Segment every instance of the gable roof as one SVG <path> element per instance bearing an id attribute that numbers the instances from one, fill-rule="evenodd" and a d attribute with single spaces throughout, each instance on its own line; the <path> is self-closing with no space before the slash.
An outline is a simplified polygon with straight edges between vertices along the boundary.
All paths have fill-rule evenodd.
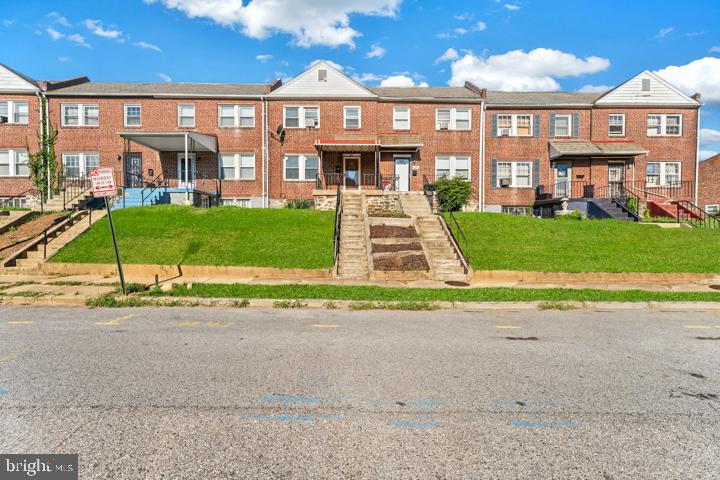
<path id="1" fill-rule="evenodd" d="M 36 81 L 29 77 L 3 64 L 0 64 L 0 92 L 36 92 L 40 90 L 40 88 Z"/>
<path id="2" fill-rule="evenodd" d="M 269 96 L 282 97 L 307 98 L 345 98 L 350 97 L 365 98 L 372 98 L 376 96 L 372 91 L 339 70 L 326 61 L 321 60 L 313 64 L 303 72 L 273 91 Z M 319 70 L 326 70 L 326 80 L 319 80 Z"/>
<path id="3" fill-rule="evenodd" d="M 665 105 L 700 106 L 700 102 L 688 96 L 653 72 L 646 70 L 633 77 L 602 95 L 596 102 L 597 105 Z M 643 90 L 643 82 L 648 80 L 650 88 L 649 91 Z"/>
<path id="4" fill-rule="evenodd" d="M 161 97 L 173 96 L 184 97 L 232 97 L 259 96 L 266 93 L 266 84 L 213 84 L 191 83 L 158 83 L 104 82 L 85 82 L 61 88 L 51 89 L 47 92 L 47 96 L 138 96 Z"/>
<path id="5" fill-rule="evenodd" d="M 487 103 L 488 107 L 515 106 L 521 107 L 526 106 L 552 106 L 556 107 L 569 106 L 591 106 L 602 95 L 597 93 L 550 92 L 511 92 L 487 91 Z"/>

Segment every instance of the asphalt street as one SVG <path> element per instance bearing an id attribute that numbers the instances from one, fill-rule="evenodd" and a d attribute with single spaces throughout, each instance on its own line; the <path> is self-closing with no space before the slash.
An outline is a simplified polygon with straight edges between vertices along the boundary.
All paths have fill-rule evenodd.
<path id="1" fill-rule="evenodd" d="M 501 311 L 488 313 L 217 309 L 179 308 L 96 309 L 52 307 L 1 307 L 0 312 L 0 453 L 78 453 L 82 479 L 223 479 L 227 478 L 280 479 L 426 479 L 720 479 L 720 315 L 710 312 Z"/>

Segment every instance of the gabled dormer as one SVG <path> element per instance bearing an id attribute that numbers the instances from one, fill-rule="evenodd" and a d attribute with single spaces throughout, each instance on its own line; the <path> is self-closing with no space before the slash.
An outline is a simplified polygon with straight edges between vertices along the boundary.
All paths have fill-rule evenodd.
<path id="1" fill-rule="evenodd" d="M 602 106 L 642 105 L 659 106 L 682 106 L 695 107 L 701 105 L 698 101 L 690 97 L 654 73 L 646 70 L 611 90 L 595 101 L 595 105 Z"/>
<path id="2" fill-rule="evenodd" d="M 272 92 L 269 97 L 302 98 L 376 98 L 375 94 L 361 84 L 346 75 L 326 61 L 317 61 L 306 70 Z"/>
<path id="3" fill-rule="evenodd" d="M 4 65 L 0 64 L 0 93 L 32 93 L 40 91 L 38 84 L 32 79 Z"/>

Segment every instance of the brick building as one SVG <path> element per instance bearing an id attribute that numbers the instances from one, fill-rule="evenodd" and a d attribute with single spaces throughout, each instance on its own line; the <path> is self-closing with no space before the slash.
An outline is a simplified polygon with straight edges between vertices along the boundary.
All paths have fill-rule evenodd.
<path id="1" fill-rule="evenodd" d="M 720 214 L 720 153 L 699 163 L 699 185 L 698 206 L 703 209 L 708 213 L 715 215 Z"/>
<path id="2" fill-rule="evenodd" d="M 366 88 L 325 62 L 318 62 L 284 85 L 279 82 L 270 85 L 135 83 L 97 83 L 84 78 L 63 82 L 38 82 L 6 67 L 0 67 L 0 197 L 11 197 L 31 188 L 26 161 L 28 149 L 35 151 L 39 128 L 58 129 L 55 152 L 68 178 L 84 177 L 93 166 L 113 166 L 126 203 L 207 202 L 257 207 L 282 205 L 287 199 L 330 197 L 338 187 L 418 191 L 440 176 L 460 176 L 471 180 L 474 190 L 467 209 L 524 214 L 538 198 L 585 198 L 611 195 L 619 185 L 665 198 L 697 200 L 697 144 L 699 97 L 689 97 L 647 70 L 605 94 L 488 92 L 469 82 L 460 87 Z M 42 98 L 48 99 L 46 112 L 39 107 Z"/>

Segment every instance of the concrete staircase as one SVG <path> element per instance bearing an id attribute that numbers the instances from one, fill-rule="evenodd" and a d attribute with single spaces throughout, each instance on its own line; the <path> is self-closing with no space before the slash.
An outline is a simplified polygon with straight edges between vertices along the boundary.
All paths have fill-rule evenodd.
<path id="1" fill-rule="evenodd" d="M 51 199 L 47 200 L 43 206 L 44 211 L 60 211 L 65 210 L 64 197 L 62 193 L 59 193 Z M 89 189 L 84 192 L 72 200 L 67 206 L 67 210 L 71 210 L 73 209 L 82 203 L 93 197 Z"/>
<path id="2" fill-rule="evenodd" d="M 432 214 L 429 204 L 424 194 L 420 192 L 408 192 L 400 194 L 400 200 L 403 213 L 410 216 L 418 217 L 431 216 Z"/>
<path id="3" fill-rule="evenodd" d="M 599 208 L 612 218 L 622 221 L 628 221 L 630 222 L 637 221 L 637 219 L 615 203 L 612 199 L 594 199 L 593 202 Z"/>
<path id="4" fill-rule="evenodd" d="M 142 188 L 125 188 L 123 197 L 118 197 L 114 206 L 113 205 L 113 210 L 140 206 L 145 205 L 154 205 L 170 203 L 169 195 L 164 188 L 158 188 L 152 191 L 149 189 L 144 192 Z M 143 204 L 143 193 L 146 197 Z"/>
<path id="5" fill-rule="evenodd" d="M 342 194 L 342 210 L 339 254 L 337 275 L 341 278 L 362 279 L 368 278 L 369 274 L 367 243 L 366 217 L 362 192 L 347 192 Z"/>

